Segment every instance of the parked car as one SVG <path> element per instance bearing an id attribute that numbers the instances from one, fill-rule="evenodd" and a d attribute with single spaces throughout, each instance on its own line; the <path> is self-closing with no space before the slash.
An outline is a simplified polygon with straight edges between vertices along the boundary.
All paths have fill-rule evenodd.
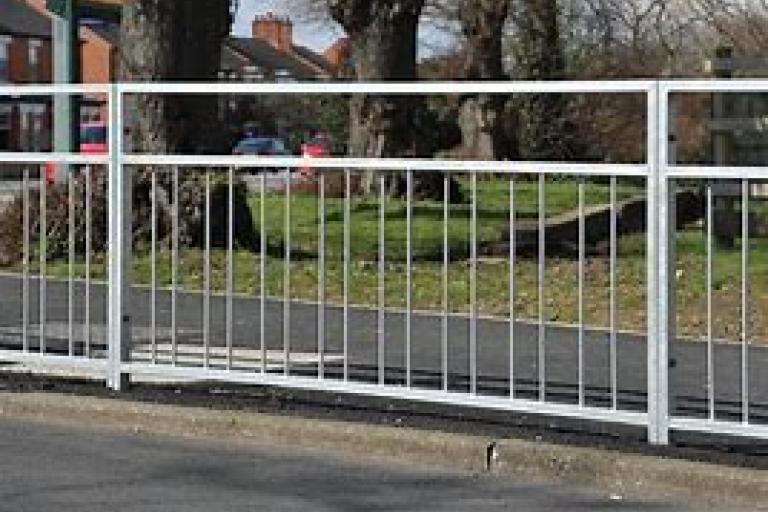
<path id="1" fill-rule="evenodd" d="M 284 140 L 280 138 L 262 137 L 248 137 L 239 141 L 233 149 L 233 154 L 238 155 L 278 156 L 288 156 L 291 154 Z"/>
<path id="2" fill-rule="evenodd" d="M 292 155 L 283 139 L 274 137 L 246 137 L 238 142 L 231 152 L 235 155 L 268 156 L 278 157 Z M 250 169 L 255 171 L 258 169 Z M 278 169 L 270 169 L 274 171 Z"/>
<path id="3" fill-rule="evenodd" d="M 79 142 L 79 153 L 87 155 L 99 155 L 108 153 L 108 130 L 105 122 L 86 122 L 80 125 Z M 52 162 L 48 162 L 45 166 L 46 183 L 53 184 L 56 180 L 57 165 Z"/>
<path id="4" fill-rule="evenodd" d="M 92 122 L 81 124 L 80 130 L 79 151 L 83 154 L 105 154 L 108 152 L 107 139 L 108 137 L 106 124 L 102 122 Z"/>
<path id="5" fill-rule="evenodd" d="M 310 141 L 303 144 L 301 152 L 303 158 L 318 158 L 329 157 L 331 154 L 332 141 L 328 135 L 324 134 L 316 134 Z M 301 174 L 308 178 L 313 178 L 316 173 L 314 169 L 306 167 L 301 169 L 300 170 Z"/>

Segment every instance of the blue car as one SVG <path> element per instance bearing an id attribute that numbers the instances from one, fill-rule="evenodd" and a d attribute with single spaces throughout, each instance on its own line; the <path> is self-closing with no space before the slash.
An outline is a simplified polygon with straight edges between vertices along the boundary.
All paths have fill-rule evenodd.
<path id="1" fill-rule="evenodd" d="M 270 137 L 246 137 L 238 142 L 233 149 L 233 155 L 268 156 L 274 157 L 287 156 L 293 155 L 288 149 L 284 140 L 280 138 Z M 250 169 L 255 172 L 258 169 Z M 273 171 L 277 169 L 270 169 Z"/>

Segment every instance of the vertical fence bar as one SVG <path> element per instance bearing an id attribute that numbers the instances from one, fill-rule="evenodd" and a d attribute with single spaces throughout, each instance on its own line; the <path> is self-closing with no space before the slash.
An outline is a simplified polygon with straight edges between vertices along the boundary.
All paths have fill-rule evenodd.
<path id="1" fill-rule="evenodd" d="M 378 369 L 378 381 L 379 385 L 385 385 L 386 360 L 385 346 L 386 326 L 386 288 L 385 290 L 386 261 L 386 175 L 382 172 L 379 176 L 379 225 L 378 230 L 379 234 L 378 247 L 378 316 L 377 343 L 378 353 L 377 357 Z"/>
<path id="2" fill-rule="evenodd" d="M 517 231 L 516 228 L 516 200 L 515 196 L 516 180 L 516 176 L 511 174 L 509 184 L 509 277 L 508 289 L 509 303 L 509 368 L 509 393 L 510 399 L 515 399 L 516 394 L 515 385 L 515 349 L 516 341 L 515 337 L 516 309 L 516 242 Z"/>
<path id="3" fill-rule="evenodd" d="M 749 236 L 749 179 L 742 179 L 741 201 L 742 213 L 741 218 L 742 244 L 741 265 L 742 269 L 741 278 L 741 318 L 742 342 L 741 346 L 742 402 L 742 422 L 748 424 L 750 419 L 749 364 L 749 285 L 748 281 L 749 247 L 750 243 Z"/>
<path id="4" fill-rule="evenodd" d="M 30 204 L 29 181 L 29 168 L 25 167 L 23 171 L 23 200 L 23 217 L 22 221 L 23 225 L 23 259 L 22 270 L 23 274 L 22 279 L 22 346 L 24 352 L 29 352 L 29 277 L 30 255 Z"/>
<path id="5" fill-rule="evenodd" d="M 85 259 L 84 324 L 84 353 L 85 357 L 91 357 L 91 346 L 92 342 L 91 335 L 92 328 L 91 315 L 91 262 L 92 240 L 92 170 L 90 165 L 86 165 L 84 177 L 85 209 Z"/>
<path id="6" fill-rule="evenodd" d="M 537 368 L 538 366 L 539 401 L 546 401 L 546 355 L 545 351 L 546 335 L 546 317 L 545 288 L 546 244 L 546 177 L 542 172 L 539 176 L 538 197 L 538 317 L 538 348 L 537 346 L 538 357 Z"/>
<path id="7" fill-rule="evenodd" d="M 317 329 L 319 362 L 318 363 L 318 379 L 325 379 L 325 335 L 326 305 L 326 211 L 325 170 L 318 170 L 319 176 L 319 220 L 318 279 L 318 308 L 317 317 L 318 325 Z"/>
<path id="8" fill-rule="evenodd" d="M 674 273 L 671 267 L 674 263 L 674 187 L 666 175 L 668 160 L 668 111 L 669 91 L 663 83 L 658 82 L 647 92 L 647 141 L 646 145 L 649 174 L 647 180 L 647 273 L 648 289 L 647 293 L 648 337 L 648 439 L 651 444 L 666 445 L 669 441 L 668 341 L 670 333 L 671 321 L 674 317 L 669 310 L 674 294 Z"/>
<path id="9" fill-rule="evenodd" d="M 123 372 L 123 363 L 130 359 L 131 339 L 131 327 L 130 302 L 132 239 L 132 181 L 130 168 L 122 165 L 123 145 L 122 94 L 119 84 L 113 84 L 109 96 L 110 115 L 109 120 L 109 129 L 108 210 L 109 239 L 108 326 L 108 386 L 118 392 L 128 384 L 128 375 Z"/>
<path id="10" fill-rule="evenodd" d="M 179 190 L 179 170 L 178 166 L 173 166 L 172 171 L 173 202 L 172 215 L 172 233 L 171 278 L 172 282 L 171 287 L 171 363 L 175 366 L 178 360 L 178 311 L 178 270 L 179 248 L 179 218 L 180 212 L 179 203 L 180 199 Z"/>
<path id="11" fill-rule="evenodd" d="M 406 287 L 406 304 L 405 349 L 406 379 L 406 387 L 412 387 L 412 320 L 413 298 L 413 192 L 413 171 L 408 169 L 406 177 L 406 199 L 407 203 L 406 208 Z"/>
<path id="12" fill-rule="evenodd" d="M 578 245 L 578 324 L 578 402 L 580 407 L 585 407 L 584 358 L 585 316 L 584 302 L 585 278 L 586 243 L 585 190 L 585 180 L 581 177 L 578 187 L 578 210 L 579 222 Z"/>
<path id="13" fill-rule="evenodd" d="M 203 279 L 203 347 L 204 367 L 209 368 L 210 364 L 211 296 L 211 172 L 209 167 L 205 175 L 205 193 L 204 246 Z"/>
<path id="14" fill-rule="evenodd" d="M 260 233 L 259 283 L 260 289 L 259 296 L 259 336 L 261 356 L 261 373 L 266 375 L 267 371 L 268 356 L 266 338 L 266 323 L 265 319 L 266 307 L 266 284 L 265 280 L 266 272 L 267 246 L 266 219 L 266 170 L 262 169 L 260 176 L 260 203 L 259 214 L 260 220 L 259 225 L 260 229 Z"/>
<path id="15" fill-rule="evenodd" d="M 234 167 L 228 167 L 228 192 L 227 245 L 226 305 L 226 340 L 227 360 L 226 364 L 227 370 L 232 370 L 233 366 L 233 321 L 234 323 L 233 308 L 234 278 L 234 238 L 235 226 L 234 203 Z"/>
<path id="16" fill-rule="evenodd" d="M 713 184 L 709 180 L 706 185 L 706 263 L 707 311 L 707 359 L 706 363 L 707 369 L 707 390 L 708 416 L 710 420 L 715 421 L 715 396 L 714 373 L 714 354 L 713 295 L 713 253 L 714 249 L 713 242 L 714 219 L 713 196 Z"/>
<path id="17" fill-rule="evenodd" d="M 442 274 L 442 306 L 441 339 L 441 363 L 442 385 L 443 390 L 447 392 L 449 388 L 448 347 L 449 341 L 449 270 L 450 256 L 449 233 L 450 211 L 450 183 L 451 179 L 450 175 L 446 172 L 443 177 L 443 251 Z"/>
<path id="18" fill-rule="evenodd" d="M 67 311 L 68 337 L 68 353 L 70 357 L 74 356 L 75 350 L 74 316 L 75 276 L 75 187 L 74 170 L 69 167 L 67 175 L 67 183 L 68 189 L 67 193 L 68 207 L 68 288 Z"/>
<path id="19" fill-rule="evenodd" d="M 477 302 L 478 298 L 477 290 L 478 270 L 478 212 L 477 173 L 472 171 L 471 178 L 471 209 L 470 232 L 470 321 L 469 344 L 469 384 L 471 394 L 477 394 L 477 364 L 478 306 Z"/>
<path id="20" fill-rule="evenodd" d="M 610 335 L 610 368 L 611 390 L 611 406 L 613 410 L 618 410 L 618 374 L 617 361 L 618 359 L 617 348 L 617 280 L 616 276 L 617 270 L 617 250 L 618 246 L 617 225 L 617 181 L 616 176 L 611 176 L 610 181 L 610 276 L 610 309 L 609 313 Z"/>
<path id="21" fill-rule="evenodd" d="M 284 215 L 284 251 L 283 274 L 283 348 L 284 376 L 290 376 L 291 328 L 291 306 L 290 302 L 291 298 L 291 203 L 291 170 L 288 166 L 285 170 Z"/>
<path id="22" fill-rule="evenodd" d="M 349 293 L 350 269 L 350 253 L 351 191 L 351 178 L 349 169 L 345 168 L 344 173 L 343 239 L 343 343 L 343 379 L 345 382 L 349 380 Z"/>
<path id="23" fill-rule="evenodd" d="M 39 257 L 39 351 L 43 355 L 46 351 L 47 295 L 47 186 L 47 177 L 44 168 L 40 167 L 40 174 L 41 190 L 39 199 L 40 209 L 39 248 L 40 252 Z"/>
<path id="24" fill-rule="evenodd" d="M 157 171 L 153 168 L 151 171 L 151 255 L 150 297 L 151 349 L 151 360 L 152 364 L 157 364 L 157 283 L 157 254 L 158 232 L 157 190 Z"/>

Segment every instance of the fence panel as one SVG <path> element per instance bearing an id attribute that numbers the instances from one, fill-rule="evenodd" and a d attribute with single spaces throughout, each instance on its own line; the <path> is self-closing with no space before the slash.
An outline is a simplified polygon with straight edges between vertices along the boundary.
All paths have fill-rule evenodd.
<path id="1" fill-rule="evenodd" d="M 419 159 L 306 158 L 119 153 L 119 165 L 135 176 L 150 172 L 152 225 L 149 247 L 134 251 L 134 266 L 150 270 L 133 282 L 133 305 L 123 304 L 123 315 L 154 334 L 149 342 L 134 343 L 119 370 L 129 374 L 264 384 L 565 416 L 646 426 L 650 409 L 666 419 L 665 407 L 654 400 L 667 390 L 657 386 L 659 353 L 656 322 L 657 302 L 644 291 L 658 288 L 653 257 L 658 234 L 644 225 L 656 210 L 657 85 L 652 82 L 542 82 L 534 83 L 300 84 L 215 84 L 217 94 L 284 95 L 339 94 L 405 95 L 518 94 L 639 95 L 647 105 L 647 163 L 631 164 L 520 161 L 506 162 Z M 119 84 L 118 96 L 210 94 L 213 84 Z M 199 238 L 184 232 L 185 215 L 195 215 L 182 202 L 191 194 L 199 198 Z M 429 179 L 444 191 L 441 199 L 425 200 L 416 193 L 416 184 Z M 167 210 L 171 232 L 163 241 L 157 238 L 157 214 Z M 236 195 L 246 193 L 251 214 L 244 217 L 236 211 Z M 242 222 L 250 222 L 258 236 L 249 242 L 241 240 Z M 654 442 L 664 442 L 666 429 L 652 421 Z M 308 169 L 314 177 L 310 194 L 299 183 Z M 156 183 L 165 183 L 163 205 L 155 192 Z M 640 312 L 631 328 L 623 328 L 625 317 Z M 451 197 L 452 187 L 462 191 L 460 202 Z M 367 194 L 359 193 L 363 183 L 370 183 Z M 634 236 L 624 237 L 631 223 Z"/>
<path id="2" fill-rule="evenodd" d="M 11 122 L 7 144 L 18 144 L 19 151 L 0 152 L 0 168 L 2 228 L 2 266 L 0 310 L 0 359 L 31 371 L 52 367 L 60 374 L 76 368 L 98 379 L 104 376 L 104 360 L 108 354 L 105 314 L 107 287 L 102 261 L 94 261 L 92 254 L 103 251 L 106 232 L 105 192 L 107 155 L 51 152 L 52 140 L 45 137 L 46 115 L 55 99 L 81 97 L 109 103 L 109 89 L 103 86 L 0 86 L 0 99 L 10 112 L 18 113 L 18 123 Z"/>
<path id="3" fill-rule="evenodd" d="M 109 136 L 106 154 L 25 151 L 0 153 L 3 252 L 0 307 L 0 359 L 34 369 L 79 368 L 120 390 L 129 376 L 200 379 L 311 389 L 572 417 L 647 426 L 651 443 L 667 444 L 670 429 L 768 438 L 768 385 L 765 381 L 763 255 L 765 167 L 757 160 L 749 164 L 685 162 L 676 124 L 686 115 L 684 96 L 754 95 L 768 93 L 768 81 L 722 81 L 351 84 L 115 84 L 111 86 L 2 86 L 0 94 L 7 102 L 47 104 L 53 96 L 91 96 L 109 105 Z M 230 155 L 135 154 L 123 147 L 130 120 L 124 102 L 136 95 L 198 95 L 212 92 L 224 95 L 526 95 L 535 94 L 641 96 L 645 105 L 644 161 L 637 163 L 509 161 L 505 162 L 432 159 L 301 158 Z M 426 199 L 418 191 L 426 181 L 442 193 Z M 69 170 L 56 181 L 48 171 L 58 165 Z M 133 225 L 134 214 L 145 215 L 146 225 Z"/>
<path id="4" fill-rule="evenodd" d="M 677 190 L 677 197 L 696 196 L 701 219 L 700 226 L 679 222 L 680 228 L 673 242 L 678 247 L 676 261 L 678 289 L 676 306 L 679 310 L 676 335 L 670 345 L 670 356 L 674 364 L 670 376 L 670 426 L 675 429 L 764 438 L 768 437 L 768 385 L 763 378 L 768 361 L 765 350 L 765 281 L 763 262 L 765 251 L 763 223 L 765 218 L 763 187 L 768 175 L 764 163 L 753 159 L 749 162 L 739 161 L 724 152 L 724 147 L 735 148 L 741 144 L 765 145 L 764 137 L 753 126 L 760 115 L 759 108 L 744 115 L 739 108 L 723 108 L 723 105 L 745 104 L 768 93 L 768 80 L 731 80 L 727 81 L 682 81 L 661 83 L 669 99 L 671 134 L 676 120 L 683 122 L 684 114 L 677 111 L 697 97 L 705 97 L 713 106 L 713 111 L 728 117 L 713 120 L 709 129 L 713 140 L 713 155 L 704 163 L 690 163 L 672 154 L 662 169 L 662 179 Z M 695 308 L 702 320 L 697 323 L 686 322 L 687 311 Z M 692 287 L 698 300 L 690 301 Z"/>

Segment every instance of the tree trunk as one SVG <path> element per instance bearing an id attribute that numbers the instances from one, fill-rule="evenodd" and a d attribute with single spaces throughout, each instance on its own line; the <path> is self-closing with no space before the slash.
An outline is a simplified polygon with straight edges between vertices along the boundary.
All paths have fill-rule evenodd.
<path id="1" fill-rule="evenodd" d="M 458 11 L 465 43 L 463 74 L 465 79 L 473 81 L 486 80 L 503 80 L 502 43 L 504 25 L 508 16 L 509 4 L 508 0 L 459 0 Z M 497 95 L 473 95 L 462 98 L 459 114 L 459 123 L 462 133 L 462 153 L 464 157 L 485 160 L 498 160 L 513 155 L 511 139 L 505 132 L 503 120 L 505 104 L 505 98 Z"/>
<path id="2" fill-rule="evenodd" d="M 519 41 L 516 58 L 521 74 L 520 78 L 527 80 L 552 80 L 563 79 L 565 74 L 565 60 L 560 33 L 558 4 L 557 0 L 517 0 L 518 6 L 516 10 L 519 34 Z M 520 103 L 520 153 L 523 158 L 534 160 L 551 160 L 564 158 L 570 153 L 567 133 L 565 100 L 561 94 L 534 94 L 522 97 Z"/>
<path id="3" fill-rule="evenodd" d="M 182 2 L 162 0 L 131 0 L 123 4 L 120 52 L 120 76 L 123 81 L 215 81 L 220 68 L 222 43 L 229 30 L 229 0 L 186 0 Z M 216 96 L 194 96 L 176 97 L 156 95 L 140 95 L 135 98 L 136 111 L 132 113 L 132 143 L 134 151 L 153 152 L 175 152 L 202 153 L 213 150 L 222 150 L 225 141 L 214 136 L 222 130 L 214 130 L 219 116 Z"/>
<path id="4" fill-rule="evenodd" d="M 419 19 L 426 0 L 327 0 L 332 17 L 344 27 L 350 39 L 355 78 L 360 81 L 412 81 L 416 79 L 417 35 Z M 410 97 L 392 97 L 357 95 L 350 100 L 350 123 L 349 156 L 369 158 L 431 156 L 431 135 L 424 130 L 426 104 L 423 100 Z M 434 174 L 426 174 L 415 178 L 415 195 L 433 196 L 442 194 L 442 180 Z M 375 189 L 374 173 L 368 173 L 360 181 L 361 192 L 372 193 Z M 391 193 L 403 193 L 402 178 L 388 184 Z"/>
<path id="5" fill-rule="evenodd" d="M 230 0 L 130 0 L 123 3 L 120 44 L 119 74 L 123 81 L 170 82 L 217 81 L 221 60 L 221 48 L 230 26 Z M 222 153 L 227 151 L 226 131 L 220 127 L 218 98 L 214 94 L 177 96 L 163 95 L 136 95 L 126 98 L 124 114 L 130 131 L 129 146 L 133 152 L 162 154 L 185 153 L 189 154 Z M 199 175 L 185 168 L 180 174 L 180 236 L 183 243 L 198 243 L 203 225 L 203 200 Z M 134 183 L 135 237 L 146 238 L 149 222 L 152 169 L 137 169 Z M 251 245 L 253 240 L 253 223 L 243 194 L 238 193 L 235 200 L 236 238 L 242 245 Z M 168 232 L 170 206 L 173 199 L 170 169 L 157 169 L 160 191 L 158 199 L 161 215 L 161 230 Z M 211 229 L 215 232 L 227 230 L 223 215 L 216 215 Z M 213 205 L 215 211 L 221 210 L 220 205 Z"/>

